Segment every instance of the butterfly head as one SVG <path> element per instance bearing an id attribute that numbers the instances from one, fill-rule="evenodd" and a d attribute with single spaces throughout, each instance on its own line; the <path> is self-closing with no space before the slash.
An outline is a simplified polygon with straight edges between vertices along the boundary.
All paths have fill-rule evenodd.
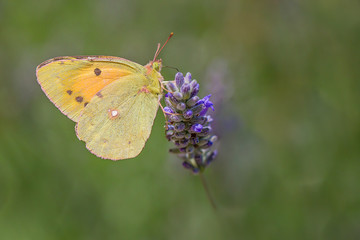
<path id="1" fill-rule="evenodd" d="M 152 66 L 152 70 L 153 69 L 158 72 L 160 72 L 162 68 L 162 60 L 160 59 L 156 60 L 151 62 Z"/>
<path id="2" fill-rule="evenodd" d="M 147 68 L 147 73 L 148 75 L 151 71 L 155 71 L 160 73 L 162 68 L 162 60 L 160 59 L 158 59 L 154 61 L 150 61 L 147 65 L 145 65 L 146 70 Z"/>

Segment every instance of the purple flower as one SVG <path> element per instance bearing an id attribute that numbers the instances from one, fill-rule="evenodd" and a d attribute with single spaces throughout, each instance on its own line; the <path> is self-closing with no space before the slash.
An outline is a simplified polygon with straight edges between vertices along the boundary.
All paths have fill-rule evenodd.
<path id="1" fill-rule="evenodd" d="M 195 124 L 191 126 L 190 130 L 191 132 L 200 133 L 203 128 L 204 127 L 200 124 Z"/>
<path id="2" fill-rule="evenodd" d="M 197 105 L 202 104 L 207 108 L 211 108 L 214 111 L 215 110 L 213 106 L 213 103 L 209 100 L 211 96 L 211 94 L 207 96 L 206 96 L 202 99 L 200 100 L 196 103 Z"/>
<path id="3" fill-rule="evenodd" d="M 213 103 L 210 100 L 211 94 L 201 99 L 197 96 L 200 85 L 195 79 L 193 80 L 190 72 L 184 77 L 182 73 L 176 73 L 174 81 L 164 84 L 171 93 L 165 94 L 165 104 L 164 111 L 167 116 L 167 129 L 165 135 L 167 139 L 175 144 L 175 148 L 170 149 L 171 153 L 175 154 L 183 160 L 183 166 L 195 173 L 202 172 L 215 157 L 218 153 L 214 149 L 214 144 L 218 138 L 210 132 L 212 131 L 210 124 L 213 119 L 207 114 L 207 110 L 210 108 L 214 111 Z"/>
<path id="4" fill-rule="evenodd" d="M 202 110 L 199 114 L 199 116 L 205 116 L 205 115 L 210 107 L 213 111 L 215 110 L 213 106 L 213 103 L 209 100 L 211 96 L 211 94 L 207 96 L 197 102 L 196 105 L 203 105 L 203 109 Z"/>

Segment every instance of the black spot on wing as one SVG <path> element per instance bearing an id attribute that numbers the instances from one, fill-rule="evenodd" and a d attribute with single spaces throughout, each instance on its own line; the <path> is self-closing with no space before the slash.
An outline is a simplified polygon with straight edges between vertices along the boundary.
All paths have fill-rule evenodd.
<path id="1" fill-rule="evenodd" d="M 100 97 L 98 98 L 103 98 L 103 96 L 100 91 L 96 93 L 96 96 Z"/>
<path id="2" fill-rule="evenodd" d="M 95 68 L 94 71 L 95 75 L 98 76 L 100 75 L 102 71 L 98 68 Z"/>
<path id="3" fill-rule="evenodd" d="M 76 101 L 80 103 L 83 101 L 83 97 L 81 96 L 79 96 L 75 98 Z"/>

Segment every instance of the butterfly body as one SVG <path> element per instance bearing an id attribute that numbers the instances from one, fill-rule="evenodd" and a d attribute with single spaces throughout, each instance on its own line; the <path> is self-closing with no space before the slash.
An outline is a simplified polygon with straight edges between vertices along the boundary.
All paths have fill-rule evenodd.
<path id="1" fill-rule="evenodd" d="M 86 143 L 86 147 L 94 154 L 103 158 L 115 160 L 131 158 L 137 156 L 143 148 L 150 134 L 152 125 L 157 112 L 162 91 L 160 82 L 164 80 L 161 74 L 161 60 L 155 60 L 144 66 L 122 58 L 106 56 L 80 56 L 78 57 L 58 57 L 46 61 L 37 67 L 37 79 L 46 95 L 60 110 L 72 120 L 76 122 L 76 131 L 78 138 Z"/>

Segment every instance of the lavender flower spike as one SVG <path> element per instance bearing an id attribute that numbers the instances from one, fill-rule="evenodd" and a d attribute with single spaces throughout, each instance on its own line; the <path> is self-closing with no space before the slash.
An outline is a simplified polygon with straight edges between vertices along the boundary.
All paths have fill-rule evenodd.
<path id="1" fill-rule="evenodd" d="M 211 126 L 212 118 L 206 114 L 209 107 L 214 111 L 213 103 L 210 100 L 211 94 L 201 99 L 197 96 L 200 85 L 194 80 L 189 72 L 185 76 L 179 72 L 175 75 L 175 80 L 168 83 L 168 90 L 172 92 L 165 95 L 165 101 L 166 107 L 164 107 L 167 117 L 167 127 L 165 134 L 167 139 L 175 144 L 175 148 L 170 149 L 170 152 L 177 155 L 182 159 L 184 168 L 190 170 L 195 174 L 204 171 L 207 166 L 215 159 L 217 152 L 214 148 L 214 143 L 218 138 L 211 133 Z"/>

